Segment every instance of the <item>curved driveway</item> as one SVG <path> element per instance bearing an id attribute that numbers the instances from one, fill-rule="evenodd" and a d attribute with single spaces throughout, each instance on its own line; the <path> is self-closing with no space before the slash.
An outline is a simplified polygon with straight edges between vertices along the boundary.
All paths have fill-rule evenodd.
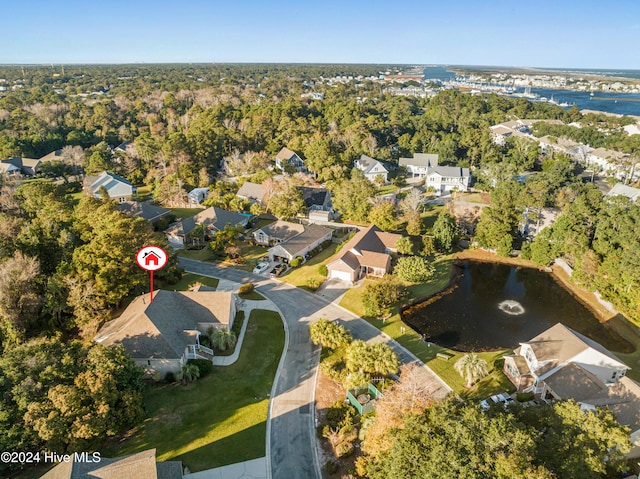
<path id="1" fill-rule="evenodd" d="M 322 298 L 290 285 L 242 271 L 187 259 L 180 258 L 180 266 L 192 273 L 226 279 L 239 283 L 251 282 L 280 309 L 288 334 L 288 343 L 276 377 L 270 405 L 270 416 L 268 421 L 266 449 L 268 476 L 277 479 L 308 478 L 320 478 L 315 449 L 314 399 L 315 389 L 315 379 L 320 350 L 312 344 L 309 338 L 308 325 L 320 317 L 337 320 L 347 328 L 356 339 L 386 342 L 396 351 L 402 363 L 419 361 L 414 355 L 364 320 Z M 451 391 L 432 371 L 424 367 L 425 381 L 431 384 L 434 398 L 442 398 Z"/>

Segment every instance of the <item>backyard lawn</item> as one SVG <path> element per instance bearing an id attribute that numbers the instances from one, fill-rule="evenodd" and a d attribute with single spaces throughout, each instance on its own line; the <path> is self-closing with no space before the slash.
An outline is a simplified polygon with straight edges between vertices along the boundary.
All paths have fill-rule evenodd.
<path id="1" fill-rule="evenodd" d="M 361 317 L 397 341 L 425 363 L 460 396 L 474 400 L 480 400 L 490 395 L 506 390 L 511 391 L 515 389 L 501 371 L 493 371 L 473 388 L 468 390 L 464 386 L 464 381 L 453 367 L 456 360 L 461 357 L 464 353 L 449 350 L 424 341 L 418 333 L 402 322 L 398 308 L 393 308 L 391 316 L 383 320 L 366 316 L 362 302 L 362 294 L 365 288 L 372 280 L 365 280 L 359 287 L 350 289 L 339 304 Z M 450 279 L 453 262 L 452 258 L 445 258 L 440 260 L 435 264 L 436 272 L 434 279 L 426 283 L 419 283 L 407 286 L 410 294 L 409 299 L 424 298 L 440 291 L 447 285 Z M 495 361 L 510 351 L 479 353 L 482 358 L 486 360 L 491 370 Z M 452 356 L 448 361 L 437 357 L 437 353 L 443 353 Z"/>
<path id="2" fill-rule="evenodd" d="M 334 254 L 339 245 L 332 243 L 331 245 L 302 265 L 296 268 L 292 268 L 279 279 L 284 282 L 314 292 L 319 285 L 326 280 L 326 276 L 320 274 L 318 270 L 321 265 L 326 265 Z M 317 285 L 315 289 L 311 285 Z"/>
<path id="3" fill-rule="evenodd" d="M 251 272 L 260 261 L 267 253 L 267 248 L 259 245 L 252 245 L 247 241 L 238 241 L 237 245 L 240 249 L 240 257 L 244 259 L 244 263 L 239 264 L 228 261 L 222 261 L 221 265 L 228 266 L 245 271 Z"/>
<path id="4" fill-rule="evenodd" d="M 207 245 L 205 247 L 199 250 L 191 250 L 181 249 L 177 250 L 177 256 L 200 261 L 212 261 L 215 259 L 215 255 L 211 249 Z"/>
<path id="5" fill-rule="evenodd" d="M 163 285 L 162 289 L 180 291 L 187 291 L 191 287 L 198 283 L 215 288 L 217 288 L 219 280 L 216 278 L 212 278 L 184 272 L 181 279 L 177 284 L 173 285 Z"/>
<path id="6" fill-rule="evenodd" d="M 170 208 L 171 213 L 176 216 L 177 220 L 182 220 L 194 216 L 198 213 L 204 210 L 204 208 Z"/>
<path id="7" fill-rule="evenodd" d="M 282 321 L 276 312 L 262 310 L 252 310 L 244 342 L 238 361 L 231 366 L 215 367 L 211 374 L 188 385 L 174 384 L 153 386 L 145 395 L 145 407 L 148 417 L 142 424 L 130 432 L 123 440 L 109 445 L 102 450 L 104 457 L 116 457 L 141 451 L 153 447 L 157 449 L 157 457 L 159 461 L 180 460 L 193 472 L 265 456 L 266 424 L 270 393 L 276 370 L 284 345 L 284 331 Z"/>

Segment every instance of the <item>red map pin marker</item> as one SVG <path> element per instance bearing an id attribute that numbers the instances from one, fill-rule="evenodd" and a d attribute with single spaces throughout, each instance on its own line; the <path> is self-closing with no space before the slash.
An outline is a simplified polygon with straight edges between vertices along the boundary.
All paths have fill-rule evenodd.
<path id="1" fill-rule="evenodd" d="M 136 255 L 136 261 L 139 267 L 150 272 L 150 301 L 153 302 L 153 272 L 162 268 L 166 265 L 168 259 L 168 255 L 162 248 L 154 246 L 146 246 L 139 250 Z"/>

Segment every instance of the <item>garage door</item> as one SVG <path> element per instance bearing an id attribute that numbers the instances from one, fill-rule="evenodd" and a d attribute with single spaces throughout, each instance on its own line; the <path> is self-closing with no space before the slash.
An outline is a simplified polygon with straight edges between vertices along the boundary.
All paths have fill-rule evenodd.
<path id="1" fill-rule="evenodd" d="M 329 278 L 332 279 L 338 279 L 350 282 L 351 280 L 351 275 L 349 272 L 345 272 L 333 270 L 331 270 L 330 273 Z"/>

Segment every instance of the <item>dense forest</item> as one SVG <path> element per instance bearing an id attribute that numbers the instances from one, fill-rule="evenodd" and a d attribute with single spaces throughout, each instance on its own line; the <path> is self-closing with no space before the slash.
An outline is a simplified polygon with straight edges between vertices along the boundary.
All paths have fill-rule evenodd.
<path id="1" fill-rule="evenodd" d="M 3 177 L 0 210 L 0 441 L 7 450 L 46 446 L 60 452 L 114 434 L 140 417 L 140 374 L 121 351 L 109 351 L 86 342 L 111 313 L 140 291 L 146 277 L 130 260 L 142 244 L 164 244 L 165 240 L 148 222 L 121 214 L 112 202 L 90 198 L 74 199 L 79 174 L 93 175 L 107 169 L 151 190 L 155 201 L 168 205 L 184 203 L 189 187 L 208 186 L 214 191 L 209 203 L 246 211 L 250 206 L 234 197 L 239 184 L 249 178 L 259 183 L 271 181 L 268 166 L 282 146 L 300 153 L 312 175 L 304 181 L 323 182 L 332 190 L 334 205 L 347 221 L 372 222 L 385 230 L 404 231 L 417 238 L 427 232 L 419 217 L 421 198 L 409 193 L 398 206 L 370 201 L 378 189 L 351 166 L 362 153 L 396 166 L 398 158 L 418 153 L 438 153 L 441 164 L 471 167 L 478 188 L 490 192 L 491 206 L 484 209 L 472 239 L 504 255 L 519 247 L 525 256 L 545 265 L 561 255 L 576 269 L 575 278 L 590 288 L 598 289 L 630 318 L 640 320 L 639 206 L 623 201 L 602 202 L 602 193 L 576 176 L 581 168 L 563 155 L 541 156 L 539 147 L 525 138 L 509 139 L 503 147 L 494 143 L 489 126 L 511 119 L 561 119 L 565 126 L 537 124 L 538 134 L 561 136 L 637 155 L 640 141 L 621 130 L 630 121 L 601 115 L 581 115 L 578 110 L 491 95 L 477 96 L 446 90 L 430 98 L 390 96 L 379 78 L 381 72 L 397 70 L 392 65 L 162 65 L 78 66 L 57 67 L 0 67 L 0 143 L 0 159 L 15 157 L 39 158 L 61 148 L 61 160 L 43 166 L 43 176 L 62 178 L 58 183 L 46 178 L 17 182 Z M 523 212 L 547 207 L 562 209 L 557 223 L 530 243 L 518 233 Z M 295 179 L 269 185 L 279 191 L 269 209 L 282 217 L 294 216 L 301 203 L 294 190 Z M 443 216 L 436 241 L 443 251 L 452 249 L 451 216 Z M 233 185 L 218 178 L 223 159 L 243 180 Z M 104 390 L 104 404 L 89 401 L 88 390 Z M 166 280 L 177 280 L 176 260 L 162 272 Z M 300 97 L 307 92 L 322 92 L 322 101 Z M 396 169 L 391 176 L 400 185 L 403 171 Z M 535 172 L 522 182 L 514 179 L 525 172 Z M 92 418 L 83 428 L 77 420 L 80 416 Z M 112 150 L 127 141 L 133 149 Z"/>

